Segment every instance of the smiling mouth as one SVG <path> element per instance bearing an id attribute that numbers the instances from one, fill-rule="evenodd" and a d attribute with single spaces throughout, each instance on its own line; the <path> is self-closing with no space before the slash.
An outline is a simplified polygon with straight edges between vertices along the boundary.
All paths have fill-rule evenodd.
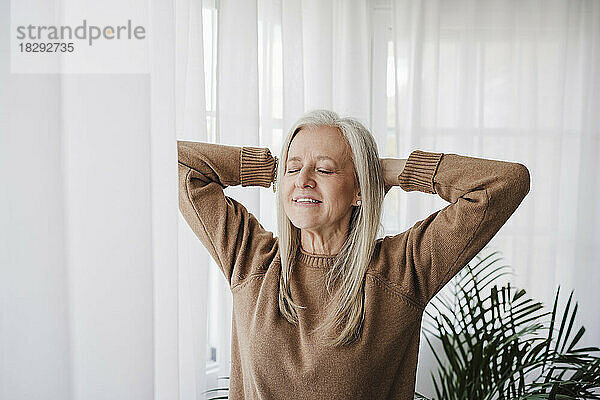
<path id="1" fill-rule="evenodd" d="M 315 206 L 323 203 L 320 201 L 300 201 L 292 200 L 292 202 L 298 205 L 309 206 Z"/>

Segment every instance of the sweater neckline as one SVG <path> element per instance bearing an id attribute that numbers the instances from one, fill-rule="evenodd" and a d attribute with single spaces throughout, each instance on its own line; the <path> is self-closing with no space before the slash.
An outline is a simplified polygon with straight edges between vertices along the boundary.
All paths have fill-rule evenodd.
<path id="1" fill-rule="evenodd" d="M 298 262 L 301 264 L 314 267 L 327 268 L 331 268 L 334 264 L 336 255 L 316 254 L 310 253 L 306 251 L 301 247 L 299 247 L 297 257 Z"/>

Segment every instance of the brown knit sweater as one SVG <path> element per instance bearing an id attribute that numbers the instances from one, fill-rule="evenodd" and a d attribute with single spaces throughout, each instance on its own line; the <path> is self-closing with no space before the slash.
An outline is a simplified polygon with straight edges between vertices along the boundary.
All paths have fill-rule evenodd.
<path id="1" fill-rule="evenodd" d="M 321 289 L 325 273 L 332 264 L 334 256 L 309 254 L 300 249 L 291 281 L 291 294 L 294 301 L 308 308 L 299 310 L 299 325 L 290 324 L 278 311 L 278 285 L 281 266 L 277 238 L 263 228 L 256 218 L 239 202 L 224 195 L 223 187 L 236 185 L 268 187 L 273 180 L 274 160 L 267 148 L 229 146 L 198 142 L 178 141 L 179 176 L 179 207 L 187 222 L 215 260 L 229 283 L 233 298 L 230 389 L 229 399 L 341 400 L 352 399 L 413 399 L 414 394 L 422 315 L 427 302 L 489 242 L 516 209 L 529 191 L 530 183 L 529 171 L 523 164 L 416 150 L 411 153 L 397 182 L 404 191 L 419 191 L 438 195 L 451 204 L 415 223 L 408 231 L 377 239 L 374 256 L 365 278 L 365 319 L 360 340 L 341 348 L 323 348 L 307 334 L 322 317 L 326 295 Z"/>

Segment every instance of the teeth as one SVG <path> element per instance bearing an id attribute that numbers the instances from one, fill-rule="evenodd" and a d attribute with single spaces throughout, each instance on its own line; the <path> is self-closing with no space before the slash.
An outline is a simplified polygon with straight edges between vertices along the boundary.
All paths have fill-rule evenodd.
<path id="1" fill-rule="evenodd" d="M 301 199 L 297 199 L 296 202 L 303 202 L 318 203 L 318 201 L 310 199 L 306 199 L 305 198 Z"/>

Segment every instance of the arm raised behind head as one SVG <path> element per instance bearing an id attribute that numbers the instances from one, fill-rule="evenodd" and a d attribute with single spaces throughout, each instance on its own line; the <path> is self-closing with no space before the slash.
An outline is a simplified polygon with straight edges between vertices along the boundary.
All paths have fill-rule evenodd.
<path id="1" fill-rule="evenodd" d="M 183 216 L 193 231 L 212 256 L 232 287 L 252 273 L 257 271 L 275 256 L 277 248 L 272 232 L 265 230 L 255 217 L 240 203 L 224 194 L 223 189 L 229 186 L 257 186 L 268 187 L 274 179 L 275 169 L 275 161 L 268 148 L 227 146 L 219 144 L 187 141 L 178 141 L 179 201 L 179 208 Z"/>
<path id="2" fill-rule="evenodd" d="M 424 307 L 431 298 L 490 241 L 515 211 L 530 190 L 530 172 L 523 164 L 512 162 L 472 157 L 454 154 L 437 153 L 415 150 L 409 156 L 402 171 L 396 178 L 397 184 L 405 191 L 418 191 L 438 195 L 450 204 L 416 223 L 408 230 L 393 236 L 387 236 L 382 239 L 380 256 L 384 258 L 387 270 L 382 272 L 385 278 L 401 292 Z"/>

